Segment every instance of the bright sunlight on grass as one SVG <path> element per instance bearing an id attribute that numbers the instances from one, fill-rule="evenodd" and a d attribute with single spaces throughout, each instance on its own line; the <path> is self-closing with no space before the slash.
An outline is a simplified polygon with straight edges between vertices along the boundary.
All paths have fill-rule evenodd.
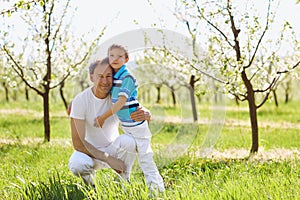
<path id="1" fill-rule="evenodd" d="M 245 109 L 243 106 L 229 105 L 227 110 L 225 123 L 213 149 L 209 151 L 206 157 L 202 157 L 203 143 L 210 125 L 200 120 L 210 116 L 208 115 L 200 115 L 199 124 L 191 123 L 178 123 L 154 120 L 150 121 L 150 127 L 153 132 L 153 138 L 152 142 L 157 164 L 166 184 L 166 192 L 159 197 L 163 199 L 282 199 L 300 199 L 300 147 L 298 119 L 291 119 L 290 115 L 297 116 L 298 111 L 295 103 L 289 107 L 285 105 L 276 109 L 279 116 L 274 116 L 273 105 L 268 105 L 259 113 L 260 133 L 260 150 L 258 154 L 248 157 L 251 144 L 251 129 L 247 118 L 243 113 Z M 136 165 L 130 184 L 121 182 L 111 170 L 97 171 L 96 189 L 84 185 L 81 179 L 72 175 L 67 166 L 69 157 L 73 151 L 70 135 L 69 119 L 63 110 L 55 109 L 51 113 L 51 121 L 52 129 L 51 142 L 44 144 L 43 139 L 42 113 L 37 110 L 30 109 L 30 103 L 20 109 L 19 105 L 1 105 L 0 112 L 5 113 L 0 116 L 0 147 L 1 161 L 0 199 L 148 199 L 148 191 L 141 172 Z M 183 149 L 179 157 L 169 158 L 160 156 L 160 150 L 169 145 L 173 146 L 170 152 L 181 151 L 181 143 L 187 143 L 191 142 L 188 149 Z M 170 116 L 176 116 L 180 114 L 180 109 L 167 107 L 166 110 Z M 206 108 L 202 105 L 200 109 L 204 113 Z"/>

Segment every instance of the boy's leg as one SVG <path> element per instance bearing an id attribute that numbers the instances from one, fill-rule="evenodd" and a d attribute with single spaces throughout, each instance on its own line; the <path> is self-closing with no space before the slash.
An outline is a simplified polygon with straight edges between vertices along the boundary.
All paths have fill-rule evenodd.
<path id="1" fill-rule="evenodd" d="M 152 135 L 149 129 L 148 124 L 149 123 L 145 122 L 144 123 L 135 127 L 123 127 L 124 133 L 128 133 L 132 134 L 135 140 L 137 146 L 138 160 L 141 168 L 145 176 L 146 182 L 150 190 L 151 189 L 155 189 L 151 187 L 158 187 L 158 188 L 161 192 L 164 191 L 164 185 L 163 180 L 161 176 L 153 159 L 153 152 L 150 144 L 151 142 L 151 137 Z"/>
<path id="2" fill-rule="evenodd" d="M 157 188 L 162 192 L 165 190 L 163 180 L 153 159 L 153 152 L 150 145 L 150 140 L 148 139 L 136 138 L 137 147 L 138 155 L 138 160 L 141 168 L 145 176 L 146 182 L 149 188 L 153 190 L 153 189 Z"/>

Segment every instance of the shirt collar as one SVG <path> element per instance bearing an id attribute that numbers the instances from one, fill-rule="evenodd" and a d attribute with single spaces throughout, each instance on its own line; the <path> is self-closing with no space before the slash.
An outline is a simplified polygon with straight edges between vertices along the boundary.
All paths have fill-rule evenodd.
<path id="1" fill-rule="evenodd" d="M 118 79 L 123 73 L 123 72 L 127 70 L 126 67 L 126 65 L 123 65 L 117 72 L 114 76 L 115 79 Z"/>

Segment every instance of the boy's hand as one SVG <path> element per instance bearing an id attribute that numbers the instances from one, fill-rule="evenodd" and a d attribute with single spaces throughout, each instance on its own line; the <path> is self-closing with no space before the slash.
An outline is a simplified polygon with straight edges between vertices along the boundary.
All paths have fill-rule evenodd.
<path id="1" fill-rule="evenodd" d="M 101 129 L 105 121 L 105 119 L 101 116 L 99 116 L 95 118 L 94 122 L 94 126 L 98 128 L 101 127 Z"/>
<path id="2" fill-rule="evenodd" d="M 135 121 L 141 121 L 145 120 L 150 121 L 151 117 L 151 115 L 150 111 L 146 109 L 143 107 L 138 107 L 137 110 L 130 115 L 130 118 Z"/>

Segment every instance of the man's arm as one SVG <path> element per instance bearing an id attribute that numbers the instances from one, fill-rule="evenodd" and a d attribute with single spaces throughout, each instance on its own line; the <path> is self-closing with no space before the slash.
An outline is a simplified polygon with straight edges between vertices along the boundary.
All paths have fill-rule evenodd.
<path id="1" fill-rule="evenodd" d="M 75 150 L 86 154 L 92 157 L 105 162 L 109 164 L 113 169 L 119 173 L 125 171 L 126 167 L 123 161 L 117 159 L 95 148 L 95 147 L 85 140 L 85 120 L 82 120 L 71 118 L 71 124 L 72 142 Z"/>

